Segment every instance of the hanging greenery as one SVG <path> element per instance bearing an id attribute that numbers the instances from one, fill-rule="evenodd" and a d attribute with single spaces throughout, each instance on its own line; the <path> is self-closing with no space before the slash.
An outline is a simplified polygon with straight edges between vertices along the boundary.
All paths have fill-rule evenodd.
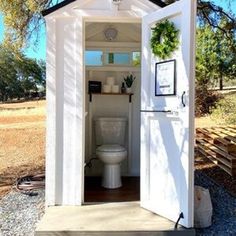
<path id="1" fill-rule="evenodd" d="M 171 55 L 174 51 L 178 49 L 179 43 L 179 30 L 175 28 L 175 27 L 174 23 L 169 21 L 170 20 L 165 20 L 156 24 L 154 28 L 152 28 L 151 47 L 153 54 L 161 59 L 165 59 L 171 56 Z"/>

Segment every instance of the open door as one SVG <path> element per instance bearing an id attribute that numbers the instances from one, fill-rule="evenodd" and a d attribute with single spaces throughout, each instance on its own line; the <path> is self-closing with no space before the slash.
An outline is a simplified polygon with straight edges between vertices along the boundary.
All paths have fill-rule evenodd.
<path id="1" fill-rule="evenodd" d="M 142 69 L 141 92 L 141 206 L 157 214 L 167 218 L 175 222 L 180 218 L 179 223 L 188 228 L 193 226 L 193 206 L 194 168 L 194 99 L 195 41 L 195 32 L 196 0 L 181 0 L 175 3 L 144 17 L 142 28 Z M 180 45 L 178 50 L 167 60 L 161 60 L 153 55 L 151 48 L 150 50 L 151 29 L 155 24 L 166 19 L 173 22 L 180 31 Z M 174 86 L 171 93 L 158 91 L 158 85 L 163 76 L 161 69 L 167 70 L 168 81 L 167 86 Z"/>

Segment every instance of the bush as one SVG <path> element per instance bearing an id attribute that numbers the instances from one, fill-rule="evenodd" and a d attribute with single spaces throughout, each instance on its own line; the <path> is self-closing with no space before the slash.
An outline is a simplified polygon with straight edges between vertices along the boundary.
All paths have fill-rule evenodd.
<path id="1" fill-rule="evenodd" d="M 214 108 L 217 102 L 220 100 L 221 96 L 219 93 L 211 91 L 208 90 L 207 85 L 196 85 L 195 96 L 195 114 L 197 117 L 202 116 L 203 116 L 210 113 L 212 108 Z"/>
<path id="2" fill-rule="evenodd" d="M 235 125 L 236 123 L 236 96 L 235 94 L 233 95 L 226 95 L 225 97 L 218 101 L 215 108 L 211 110 L 212 114 L 212 118 L 219 124 L 231 124 Z"/>

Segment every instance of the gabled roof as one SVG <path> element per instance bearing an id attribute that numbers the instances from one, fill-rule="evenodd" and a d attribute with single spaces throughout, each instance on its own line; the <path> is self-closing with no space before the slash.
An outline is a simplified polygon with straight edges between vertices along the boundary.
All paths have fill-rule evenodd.
<path id="1" fill-rule="evenodd" d="M 44 16 L 48 15 L 61 8 L 62 8 L 67 5 L 77 0 L 66 0 L 57 4 L 52 7 L 49 8 L 42 11 L 42 15 Z"/>
<path id="2" fill-rule="evenodd" d="M 45 16 L 50 14 L 59 9 L 64 7 L 64 6 L 68 5 L 73 2 L 77 0 L 64 0 L 64 1 L 59 3 L 54 6 L 49 8 L 42 11 L 42 15 Z M 160 7 L 164 7 L 167 5 L 161 0 L 148 0 L 151 2 L 159 6 Z"/>

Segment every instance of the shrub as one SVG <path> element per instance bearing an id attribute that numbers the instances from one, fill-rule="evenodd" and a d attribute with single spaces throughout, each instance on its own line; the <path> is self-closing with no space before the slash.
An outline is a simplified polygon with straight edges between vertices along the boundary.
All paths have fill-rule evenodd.
<path id="1" fill-rule="evenodd" d="M 213 107 L 214 108 L 216 104 L 219 100 L 220 100 L 221 96 L 219 93 L 208 90 L 207 85 L 198 85 L 197 83 L 195 93 L 195 114 L 197 117 L 202 116 L 203 116 L 210 113 Z"/>
<path id="2" fill-rule="evenodd" d="M 226 95 L 225 97 L 218 101 L 215 108 L 211 110 L 212 114 L 212 118 L 219 124 L 236 124 L 236 94 L 232 95 Z"/>

